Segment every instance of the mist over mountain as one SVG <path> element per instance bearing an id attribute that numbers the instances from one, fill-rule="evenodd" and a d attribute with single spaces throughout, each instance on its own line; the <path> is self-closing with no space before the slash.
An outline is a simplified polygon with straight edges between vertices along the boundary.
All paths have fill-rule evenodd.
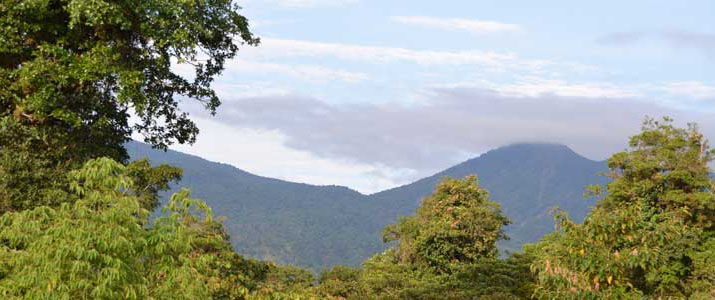
<path id="1" fill-rule="evenodd" d="M 236 251 L 242 255 L 304 267 L 317 271 L 332 265 L 356 265 L 373 254 L 384 250 L 388 246 L 382 243 L 380 232 L 385 225 L 395 222 L 400 215 L 411 215 L 418 206 L 421 199 L 431 194 L 437 182 L 444 177 L 462 178 L 471 174 L 478 175 L 481 185 L 489 191 L 492 200 L 501 203 L 504 214 L 514 222 L 505 229 L 511 240 L 500 243 L 501 250 L 518 251 L 522 244 L 536 241 L 543 235 L 553 231 L 553 217 L 549 212 L 556 206 L 568 212 L 576 221 L 581 221 L 595 202 L 582 198 L 585 185 L 606 183 L 606 178 L 597 176 L 598 172 L 606 170 L 605 162 L 592 161 L 579 155 L 563 145 L 549 144 L 517 144 L 493 150 L 431 176 L 403 186 L 370 195 L 364 195 L 347 187 L 310 185 L 258 176 L 226 164 L 211 162 L 198 157 L 174 151 L 162 152 L 140 142 L 131 142 L 126 145 L 132 159 L 149 158 L 153 164 L 170 164 L 184 169 L 184 177 L 180 184 L 175 184 L 170 193 L 182 186 L 193 190 L 193 196 L 207 202 L 213 209 L 215 215 L 228 217 L 224 223 L 231 236 L 231 241 Z"/>

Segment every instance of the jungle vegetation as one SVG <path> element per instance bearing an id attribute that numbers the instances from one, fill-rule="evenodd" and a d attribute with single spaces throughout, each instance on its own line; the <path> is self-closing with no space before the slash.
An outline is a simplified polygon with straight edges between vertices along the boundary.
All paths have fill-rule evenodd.
<path id="1" fill-rule="evenodd" d="M 628 150 L 615 154 L 608 160 L 608 185 L 590 187 L 589 194 L 600 199 L 581 225 L 562 213 L 556 215 L 558 228 L 552 234 L 502 259 L 496 243 L 508 238 L 503 228 L 511 222 L 474 176 L 443 180 L 411 216 L 400 218 L 383 230 L 383 237 L 392 247 L 365 260 L 360 268 L 336 267 L 321 273 L 317 279 L 308 270 L 245 258 L 234 252 L 222 223 L 214 219 L 212 209 L 188 190 L 178 191 L 160 208 L 157 193 L 182 176 L 182 170 L 171 166 L 151 166 L 148 161 L 129 162 L 125 144 L 133 133 L 143 134 L 147 143 L 163 150 L 172 143 L 192 143 L 199 131 L 188 115 L 179 109 L 179 101 L 200 101 L 212 114 L 221 104 L 210 84 L 242 46 L 258 45 L 238 7 L 229 0 L 3 0 L 0 4 L 0 297 L 7 299 L 575 299 L 712 299 L 715 295 L 715 188 L 709 165 L 715 154 L 695 125 L 679 129 L 669 118 L 645 120 L 641 133 L 630 138 Z M 196 76 L 185 78 L 171 70 L 174 62 L 191 65 Z M 162 209 L 162 217 L 148 218 L 153 209 Z M 141 120 L 136 124 L 129 124 L 130 111 Z"/>

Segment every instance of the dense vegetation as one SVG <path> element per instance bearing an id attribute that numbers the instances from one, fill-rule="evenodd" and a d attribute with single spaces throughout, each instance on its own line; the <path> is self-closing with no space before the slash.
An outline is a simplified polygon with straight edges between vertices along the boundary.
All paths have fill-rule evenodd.
<path id="1" fill-rule="evenodd" d="M 134 130 L 143 133 L 151 144 L 161 149 L 173 142 L 191 142 L 198 131 L 189 118 L 178 109 L 177 95 L 197 99 L 213 112 L 220 103 L 209 85 L 242 43 L 257 44 L 238 8 L 228 0 L 90 0 L 2 0 L 0 6 L 0 296 L 4 299 L 528 299 L 665 299 L 670 298 L 715 299 L 715 187 L 709 166 L 715 155 L 695 126 L 676 128 L 668 118 L 658 122 L 647 118 L 641 133 L 631 138 L 629 150 L 613 155 L 608 162 L 610 182 L 603 196 L 601 186 L 590 187 L 591 194 L 603 197 L 582 224 L 558 213 L 558 230 L 520 253 L 501 259 L 496 244 L 507 236 L 503 227 L 511 222 L 474 177 L 442 180 L 412 215 L 384 228 L 383 237 L 392 247 L 364 261 L 361 268 L 336 267 L 322 273 L 318 282 L 304 269 L 245 259 L 233 251 L 223 225 L 215 220 L 211 208 L 184 189 L 172 195 L 162 208 L 162 215 L 151 220 L 149 212 L 158 206 L 159 193 L 183 175 L 180 169 L 169 166 L 152 167 L 145 159 L 128 164 L 124 144 Z M 190 81 L 170 71 L 173 61 L 191 64 L 196 72 Z M 128 109 L 132 109 L 142 122 L 129 126 Z"/>
<path id="2" fill-rule="evenodd" d="M 131 142 L 126 145 L 132 158 L 138 159 L 148 157 L 152 163 L 167 164 L 183 168 L 182 182 L 172 185 L 171 192 L 178 192 L 182 187 L 190 188 L 195 196 L 207 202 L 218 216 L 226 216 L 224 224 L 231 236 L 231 241 L 237 252 L 248 257 L 304 267 L 317 273 L 335 265 L 359 266 L 361 262 L 379 252 L 386 250 L 389 245 L 382 242 L 381 230 L 399 217 L 414 214 L 422 199 L 429 196 L 444 177 L 463 178 L 472 174 L 479 175 L 480 186 L 488 190 L 495 202 L 501 203 L 503 213 L 514 222 L 504 228 L 510 239 L 499 241 L 498 246 L 501 251 L 519 252 L 523 244 L 537 242 L 539 238 L 554 231 L 553 217 L 549 212 L 556 206 L 568 212 L 579 223 L 595 203 L 594 199 L 584 200 L 582 196 L 587 185 L 605 183 L 609 180 L 596 174 L 607 170 L 606 163 L 589 160 L 575 153 L 565 146 L 550 144 L 515 144 L 493 150 L 429 177 L 404 186 L 370 195 L 364 195 L 344 187 L 306 185 L 257 176 L 225 164 L 210 162 L 197 157 L 174 151 L 165 152 L 152 149 L 146 144 Z M 168 200 L 169 193 L 165 193 L 163 199 Z"/>
<path id="3" fill-rule="evenodd" d="M 500 205 L 490 201 L 487 191 L 479 187 L 476 177 L 472 176 L 461 180 L 446 179 L 438 185 L 434 194 L 424 200 L 415 217 L 402 217 L 399 222 L 386 227 L 383 234 L 384 242 L 397 241 L 396 245 L 385 252 L 374 256 L 363 263 L 363 269 L 353 271 L 352 276 L 340 276 L 346 273 L 345 269 L 337 268 L 323 274 L 318 290 L 327 298 L 371 299 L 517 299 L 530 296 L 531 276 L 529 270 L 528 258 L 523 256 L 513 256 L 505 260 L 498 259 L 496 241 L 507 238 L 502 228 L 511 222 L 502 215 Z"/>
<path id="4" fill-rule="evenodd" d="M 713 162 L 715 154 L 693 124 L 684 129 L 674 127 L 667 118 L 662 122 L 646 120 L 642 133 L 630 138 L 630 151 L 614 154 L 608 161 L 610 172 L 606 174 L 614 180 L 608 184 L 605 196 L 582 224 L 576 224 L 564 214 L 559 215 L 560 230 L 545 238 L 536 248 L 537 259 L 534 268 L 538 277 L 537 295 L 550 298 L 591 299 L 611 298 L 628 299 L 640 299 L 644 297 L 708 299 L 715 298 L 715 184 L 710 177 L 709 163 Z M 602 189 L 595 185 L 590 191 L 599 196 Z"/>
<path id="5" fill-rule="evenodd" d="M 605 175 L 613 180 L 607 185 L 606 194 L 582 224 L 574 223 L 564 212 L 557 215 L 559 229 L 535 244 L 524 246 L 524 254 L 515 254 L 506 259 L 495 259 L 494 254 L 494 240 L 504 236 L 500 227 L 508 222 L 499 212 L 499 206 L 487 200 L 487 193 L 479 187 L 472 176 L 460 181 L 446 180 L 439 185 L 432 196 L 424 200 L 415 217 L 407 217 L 385 229 L 386 240 L 398 239 L 399 243 L 389 250 L 364 262 L 362 270 L 336 268 L 322 275 L 318 290 L 337 299 L 668 299 L 715 299 L 715 187 L 709 166 L 715 154 L 693 124 L 686 129 L 674 127 L 668 118 L 661 121 L 646 119 L 641 133 L 631 138 L 629 151 L 614 154 L 608 161 L 609 171 Z M 602 194 L 602 185 L 593 185 L 588 192 L 595 197 Z"/>
<path id="6" fill-rule="evenodd" d="M 237 13 L 237 7 L 229 0 L 124 0 L 120 1 L 88 0 L 3 0 L 0 4 L 0 131 L 0 174 L 4 175 L 0 187 L 0 210 L 25 210 L 41 205 L 57 206 L 70 196 L 66 171 L 80 167 L 88 159 L 107 157 L 126 163 L 128 156 L 123 146 L 133 132 L 142 133 L 150 144 L 162 148 L 174 142 L 193 142 L 198 130 L 187 114 L 180 111 L 178 99 L 194 99 L 203 103 L 211 113 L 221 104 L 210 85 L 216 75 L 220 73 L 226 60 L 234 57 L 241 43 L 255 44 L 259 41 L 250 33 L 246 19 Z M 175 62 L 184 63 L 195 71 L 193 78 L 187 79 L 171 70 Z M 141 120 L 136 124 L 129 124 L 129 110 Z"/>

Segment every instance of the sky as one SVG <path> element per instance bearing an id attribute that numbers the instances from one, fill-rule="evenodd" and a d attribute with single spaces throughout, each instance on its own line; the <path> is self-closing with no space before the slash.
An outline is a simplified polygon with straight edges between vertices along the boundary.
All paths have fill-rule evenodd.
<path id="1" fill-rule="evenodd" d="M 638 132 L 644 117 L 673 116 L 679 125 L 696 121 L 707 137 L 715 138 L 715 0 L 542 1 L 300 0 L 239 0 L 253 32 L 262 39 L 259 47 L 244 46 L 213 85 L 223 102 L 216 116 L 210 116 L 195 103 L 186 100 L 182 107 L 191 114 L 201 131 L 195 145 L 172 145 L 172 149 L 231 164 L 254 174 L 310 184 L 347 186 L 363 193 L 371 193 L 409 183 L 500 146 L 522 142 L 544 142 L 565 144 L 589 159 L 600 160 L 626 148 L 628 137 Z M 178 73 L 186 68 L 177 64 Z"/>

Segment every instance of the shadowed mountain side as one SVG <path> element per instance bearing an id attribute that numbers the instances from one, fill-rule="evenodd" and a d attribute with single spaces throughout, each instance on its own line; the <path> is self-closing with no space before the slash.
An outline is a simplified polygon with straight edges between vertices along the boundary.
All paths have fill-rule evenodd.
<path id="1" fill-rule="evenodd" d="M 605 170 L 605 163 L 592 161 L 578 155 L 565 146 L 549 144 L 519 144 L 493 150 L 432 176 L 404 186 L 367 196 L 345 187 L 301 184 L 254 175 L 229 165 L 212 162 L 176 151 L 160 152 L 142 143 L 132 142 L 126 145 L 133 159 L 147 157 L 155 164 L 171 164 L 184 169 L 184 177 L 180 185 L 194 190 L 193 196 L 205 200 L 213 209 L 216 216 L 227 216 L 225 224 L 231 235 L 231 240 L 237 252 L 250 257 L 273 260 L 280 263 L 297 265 L 317 271 L 335 264 L 358 265 L 366 258 L 387 248 L 381 241 L 380 232 L 385 225 L 395 222 L 399 215 L 412 215 L 420 200 L 432 193 L 435 185 L 444 176 L 459 178 L 472 174 L 478 174 L 481 184 L 491 193 L 491 199 L 501 203 L 504 213 L 515 223 L 505 228 L 512 239 L 501 244 L 503 250 L 517 251 L 523 243 L 536 241 L 543 235 L 553 231 L 553 218 L 548 212 L 558 205 L 580 222 L 593 203 L 582 198 L 585 185 L 605 182 L 604 178 L 596 177 L 597 172 Z"/>
<path id="2" fill-rule="evenodd" d="M 383 246 L 371 231 L 365 230 L 365 219 L 371 210 L 369 204 L 364 201 L 365 196 L 348 188 L 336 186 L 316 186 L 257 176 L 226 164 L 211 162 L 198 157 L 174 151 L 164 152 L 152 149 L 146 144 L 133 142 L 126 144 L 132 159 L 149 158 L 153 164 L 169 164 L 183 168 L 184 176 L 180 184 L 174 186 L 170 193 L 177 191 L 179 186 L 191 189 L 194 197 L 204 200 L 211 206 L 216 216 L 223 216 L 227 218 L 224 222 L 231 236 L 231 241 L 238 253 L 254 258 L 273 260 L 280 263 L 297 265 L 319 271 L 322 267 L 337 264 L 358 265 L 362 259 L 381 250 Z"/>
<path id="3" fill-rule="evenodd" d="M 411 215 L 419 205 L 419 200 L 431 194 L 435 185 L 444 177 L 462 178 L 472 174 L 477 174 L 481 186 L 489 191 L 491 200 L 500 203 L 504 213 L 513 223 L 505 228 L 511 240 L 500 243 L 501 250 L 519 251 L 522 244 L 536 242 L 544 235 L 554 231 L 552 209 L 558 207 L 570 213 L 574 220 L 581 222 L 595 203 L 595 199 L 583 199 L 585 187 L 590 184 L 605 184 L 607 179 L 596 174 L 607 169 L 606 163 L 589 160 L 577 154 L 564 145 L 550 144 L 515 144 L 490 151 L 478 157 L 464 162 L 432 176 L 407 185 L 381 192 L 370 196 L 382 202 L 387 208 L 385 218 L 397 215 Z"/>

